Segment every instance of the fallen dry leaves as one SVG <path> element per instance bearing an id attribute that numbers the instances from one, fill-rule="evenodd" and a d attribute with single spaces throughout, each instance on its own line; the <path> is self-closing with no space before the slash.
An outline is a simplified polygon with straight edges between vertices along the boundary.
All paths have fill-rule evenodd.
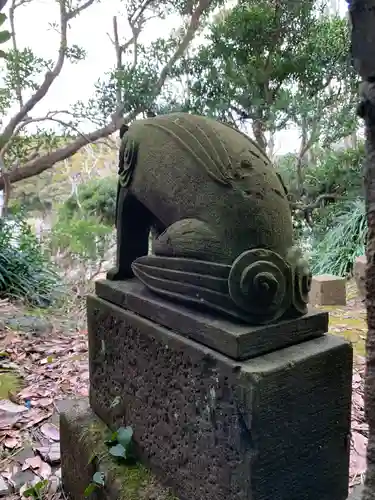
<path id="1" fill-rule="evenodd" d="M 0 496 L 10 497 L 11 493 L 17 493 L 19 498 L 24 498 L 23 493 L 31 486 L 48 479 L 46 498 L 60 498 L 59 488 L 61 472 L 60 467 L 60 451 L 57 402 L 71 396 L 88 396 L 88 379 L 87 336 L 85 331 L 77 332 L 73 335 L 55 331 L 51 334 L 32 336 L 8 330 L 2 337 L 2 355 L 1 368 L 11 368 L 19 373 L 23 381 L 23 389 L 17 393 L 9 392 L 8 399 L 0 400 Z"/>
<path id="2" fill-rule="evenodd" d="M 47 335 L 30 336 L 10 331 L 4 332 L 0 329 L 1 349 L 7 358 L 1 365 L 18 371 L 24 382 L 24 388 L 16 394 L 8 393 L 9 400 L 0 400 L 0 445 L 2 449 L 0 459 L 0 494 L 9 498 L 24 498 L 23 493 L 31 485 L 48 479 L 48 494 L 46 498 L 62 498 L 59 488 L 61 475 L 57 401 L 72 396 L 88 396 L 88 381 L 87 336 L 85 331 L 80 331 L 73 334 L 56 331 Z M 364 418 L 364 359 L 357 355 L 353 376 L 352 421 L 350 469 L 350 487 L 363 481 L 363 477 L 366 469 L 366 450 L 368 435 L 368 428 Z M 340 323 L 331 328 L 344 329 L 347 317 L 363 317 L 363 305 L 358 302 L 353 306 L 354 301 L 350 301 L 347 308 L 342 311 L 335 311 L 334 315 L 340 317 Z M 18 496 L 10 496 L 16 492 Z"/>
<path id="3" fill-rule="evenodd" d="M 351 442 L 350 469 L 350 488 L 363 482 L 364 476 L 366 469 L 366 452 L 368 437 L 368 427 L 364 417 L 364 379 L 365 359 L 358 356 L 354 367 L 353 380 L 352 407 Z"/>

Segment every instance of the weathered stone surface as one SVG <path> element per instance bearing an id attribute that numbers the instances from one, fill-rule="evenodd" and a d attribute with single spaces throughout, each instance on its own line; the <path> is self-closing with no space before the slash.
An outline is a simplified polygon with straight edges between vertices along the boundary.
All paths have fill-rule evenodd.
<path id="1" fill-rule="evenodd" d="M 53 327 L 52 323 L 46 319 L 30 315 L 25 315 L 21 316 L 0 318 L 0 324 L 10 328 L 24 333 L 38 335 L 47 334 L 51 332 Z"/>
<path id="2" fill-rule="evenodd" d="M 250 324 L 263 324 L 306 314 L 311 278 L 309 267 L 300 250 L 294 246 L 292 218 L 286 188 L 265 152 L 247 135 L 208 117 L 182 113 L 173 113 L 142 120 L 136 120 L 129 126 L 123 126 L 120 130 L 121 144 L 119 152 L 119 180 L 116 205 L 117 247 L 116 267 L 107 274 L 108 279 L 117 280 L 130 279 L 135 275 L 151 290 L 170 300 L 186 303 L 195 310 L 198 306 Z M 150 228 L 158 234 L 153 246 L 154 255 L 148 255 Z"/>
<path id="3" fill-rule="evenodd" d="M 118 282 L 103 280 L 96 283 L 96 292 L 98 296 L 114 304 L 128 309 L 156 323 L 190 338 L 234 359 L 243 360 L 312 338 L 320 336 L 328 331 L 328 313 L 313 311 L 301 318 L 282 321 L 266 326 L 253 326 L 237 324 L 222 318 L 189 309 L 183 306 L 166 301 L 151 293 L 137 280 Z"/>
<path id="4" fill-rule="evenodd" d="M 366 256 L 360 256 L 355 259 L 355 260 L 353 268 L 353 272 L 356 284 L 361 298 L 365 298 L 366 296 L 366 288 L 365 279 L 366 267 L 367 261 Z"/>
<path id="5" fill-rule="evenodd" d="M 310 304 L 314 306 L 317 305 L 321 306 L 342 305 L 346 305 L 346 279 L 341 277 L 327 274 L 321 275 L 313 276 L 311 285 L 310 298 Z"/>
<path id="6" fill-rule="evenodd" d="M 363 491 L 364 489 L 363 485 L 359 485 L 359 486 L 354 487 L 351 493 L 348 498 L 348 500 L 361 500 Z"/>
<path id="7" fill-rule="evenodd" d="M 113 429 L 123 425 L 132 425 L 141 457 L 159 476 L 170 483 L 181 500 L 343 500 L 347 498 L 348 480 L 352 353 L 350 344 L 339 338 L 327 335 L 244 362 L 237 362 L 137 315 L 91 295 L 88 299 L 88 323 L 90 362 L 90 403 L 96 414 Z"/>
<path id="8" fill-rule="evenodd" d="M 113 459 L 109 456 L 105 441 L 110 431 L 91 410 L 86 399 L 60 402 L 61 415 L 60 419 L 62 460 L 62 475 L 63 489 L 71 500 L 82 500 L 84 496 L 83 492 L 91 481 L 94 472 L 103 472 L 105 476 L 105 486 L 89 497 L 98 500 L 178 500 L 169 489 L 161 485 L 150 471 L 140 464 L 130 467 L 116 464 Z M 97 464 L 92 460 L 93 456 L 101 457 Z"/>

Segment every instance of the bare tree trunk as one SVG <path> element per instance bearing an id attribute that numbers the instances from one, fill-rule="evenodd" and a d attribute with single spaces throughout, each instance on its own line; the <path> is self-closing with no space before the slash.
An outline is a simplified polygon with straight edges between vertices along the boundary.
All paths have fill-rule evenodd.
<path id="1" fill-rule="evenodd" d="M 368 228 L 367 257 L 366 282 L 366 299 L 368 330 L 366 345 L 366 357 L 365 402 L 365 411 L 366 417 L 369 427 L 369 437 L 367 453 L 367 467 L 364 490 L 362 500 L 375 500 L 375 84 L 364 84 L 364 100 L 362 103 L 361 116 L 366 120 L 366 149 L 367 155 L 364 175 L 366 204 Z"/>
<path id="2" fill-rule="evenodd" d="M 267 142 L 264 131 L 264 126 L 261 120 L 257 119 L 253 121 L 252 127 L 254 136 L 256 141 L 262 150 L 266 151 L 267 147 Z"/>
<path id="3" fill-rule="evenodd" d="M 275 151 L 275 136 L 274 132 L 270 131 L 269 134 L 269 139 L 267 142 L 267 153 L 271 161 L 275 160 L 274 159 Z"/>
<path id="4" fill-rule="evenodd" d="M 364 172 L 365 195 L 368 229 L 367 247 L 366 251 L 367 257 L 366 280 L 366 300 L 368 331 L 366 343 L 365 409 L 365 413 L 369 428 L 369 437 L 367 451 L 367 466 L 364 489 L 361 500 L 375 500 L 375 494 L 375 0 L 348 0 L 350 18 L 352 31 L 351 36 L 352 62 L 355 68 L 364 82 L 361 87 L 361 102 L 358 108 L 358 114 L 365 120 L 366 128 L 366 160 Z"/>

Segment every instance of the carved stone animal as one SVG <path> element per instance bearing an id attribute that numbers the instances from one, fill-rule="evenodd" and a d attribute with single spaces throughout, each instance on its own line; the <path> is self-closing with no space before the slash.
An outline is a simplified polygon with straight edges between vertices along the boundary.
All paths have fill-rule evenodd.
<path id="1" fill-rule="evenodd" d="M 285 188 L 267 156 L 250 138 L 226 125 L 205 117 L 181 113 L 175 113 L 133 122 L 127 131 L 123 129 L 119 158 L 119 183 L 117 205 L 117 222 L 118 242 L 117 267 L 108 273 L 108 279 L 121 280 L 133 277 L 134 273 L 152 290 L 174 299 L 215 309 L 248 322 L 267 322 L 293 310 L 299 314 L 306 311 L 306 290 L 309 286 L 309 271 L 298 250 L 293 249 L 293 232 L 291 214 Z M 149 231 L 153 226 L 159 235 L 154 244 L 155 256 L 147 256 Z"/>

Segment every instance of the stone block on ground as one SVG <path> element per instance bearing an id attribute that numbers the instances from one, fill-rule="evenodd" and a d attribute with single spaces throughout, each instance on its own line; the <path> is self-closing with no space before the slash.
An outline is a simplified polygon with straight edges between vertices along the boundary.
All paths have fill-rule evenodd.
<path id="1" fill-rule="evenodd" d="M 348 498 L 348 500 L 361 500 L 364 488 L 363 484 L 355 486 L 351 492 L 351 493 Z"/>
<path id="2" fill-rule="evenodd" d="M 366 296 L 366 290 L 365 277 L 367 260 L 365 255 L 356 258 L 354 264 L 353 269 L 353 273 L 356 284 L 360 296 L 363 300 Z"/>
<path id="3" fill-rule="evenodd" d="M 324 274 L 322 275 L 317 275 L 312 277 L 311 289 L 309 297 L 310 299 L 310 304 L 314 306 L 342 306 L 346 305 L 346 279 L 335 275 Z"/>
<path id="4" fill-rule="evenodd" d="M 64 493 L 72 500 L 84 500 L 84 491 L 91 481 L 95 472 L 103 472 L 105 476 L 105 485 L 89 497 L 97 500 L 178 500 L 169 489 L 162 485 L 149 470 L 140 464 L 132 466 L 118 465 L 109 454 L 105 441 L 111 433 L 107 427 L 91 410 L 87 399 L 63 401 L 59 405 L 62 460 L 62 478 Z M 91 459 L 95 456 L 99 457 L 97 461 Z"/>
<path id="5" fill-rule="evenodd" d="M 240 361 L 218 352 L 181 334 L 175 329 L 168 328 L 141 316 L 141 307 L 136 313 L 94 296 L 89 296 L 87 303 L 90 364 L 90 404 L 96 414 L 111 428 L 131 424 L 142 461 L 164 481 L 172 486 L 180 500 L 317 500 L 346 500 L 348 491 L 349 442 L 351 393 L 352 349 L 349 343 L 340 338 L 324 335 L 263 355 Z M 158 317 L 165 323 L 170 304 L 160 299 Z M 186 309 L 174 305 L 174 315 L 180 317 L 180 330 L 185 328 Z M 202 315 L 202 330 L 211 328 L 209 318 L 205 326 Z M 144 305 L 145 315 L 150 313 L 146 299 Z M 194 318 L 196 313 L 192 310 L 189 315 Z M 216 320 L 218 329 L 222 320 Z"/>

